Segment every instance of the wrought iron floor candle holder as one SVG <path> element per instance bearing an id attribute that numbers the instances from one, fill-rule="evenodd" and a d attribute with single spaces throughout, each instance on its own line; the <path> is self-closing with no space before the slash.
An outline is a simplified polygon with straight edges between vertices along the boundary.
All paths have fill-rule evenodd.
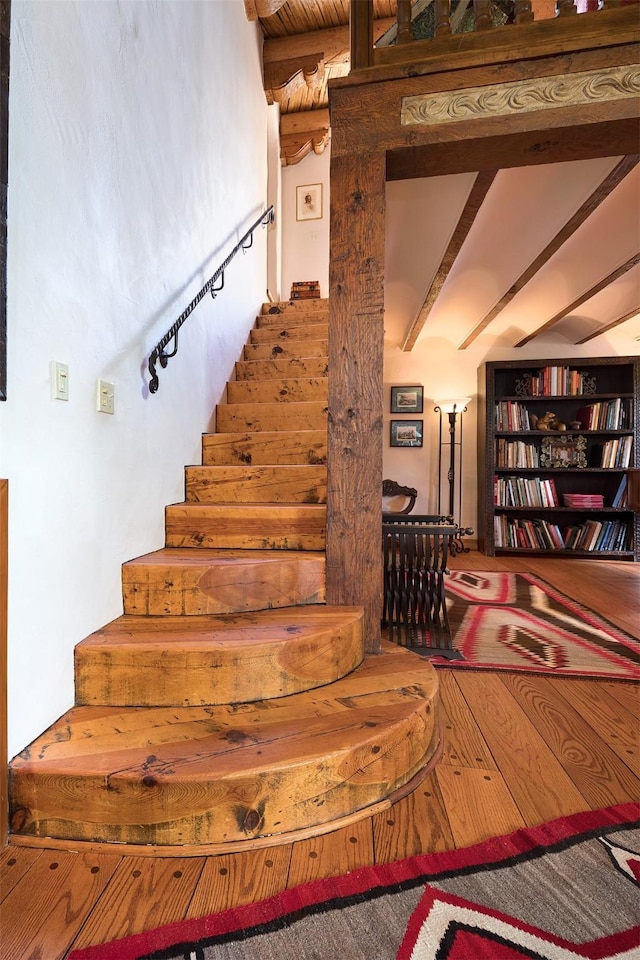
<path id="1" fill-rule="evenodd" d="M 449 462 L 447 472 L 448 494 L 448 521 L 456 527 L 456 535 L 450 542 L 449 549 L 452 554 L 471 551 L 464 544 L 461 537 L 473 535 L 474 531 L 471 527 L 461 527 L 462 505 L 462 419 L 472 398 L 438 401 L 434 407 L 434 411 L 439 414 L 438 463 L 438 513 L 443 514 L 442 506 L 443 486 L 443 452 L 449 447 Z M 443 414 L 448 418 L 448 442 L 443 436 Z M 456 479 L 457 481 L 457 511 L 456 508 Z M 458 468 L 456 471 L 456 458 L 458 463 Z M 459 433 L 458 430 L 458 415 L 459 417 Z M 459 439 L 455 439 L 458 433 Z"/>

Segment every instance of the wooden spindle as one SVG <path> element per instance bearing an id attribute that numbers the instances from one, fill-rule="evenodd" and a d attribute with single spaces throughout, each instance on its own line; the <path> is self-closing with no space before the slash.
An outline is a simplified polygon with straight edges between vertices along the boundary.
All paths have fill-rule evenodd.
<path id="1" fill-rule="evenodd" d="M 514 7 L 514 23 L 519 24 L 528 23 L 534 21 L 534 13 L 533 15 L 531 0 L 515 0 Z"/>
<path id="2" fill-rule="evenodd" d="M 373 58 L 373 0 L 351 0 L 350 7 L 350 64 L 351 70 L 363 68 L 370 66 Z"/>
<path id="3" fill-rule="evenodd" d="M 413 36 L 411 14 L 411 0 L 398 0 L 397 7 L 397 44 L 409 43 L 413 40 Z"/>
<path id="4" fill-rule="evenodd" d="M 451 27 L 450 18 L 451 4 L 450 0 L 435 0 L 435 37 L 451 35 Z"/>
<path id="5" fill-rule="evenodd" d="M 478 32 L 488 30 L 492 28 L 492 22 L 490 10 L 490 0 L 473 0 L 474 16 L 474 29 Z"/>
<path id="6" fill-rule="evenodd" d="M 574 0 L 558 0 L 557 6 L 558 8 L 558 17 L 563 17 L 575 15 L 577 14 L 577 9 Z"/>

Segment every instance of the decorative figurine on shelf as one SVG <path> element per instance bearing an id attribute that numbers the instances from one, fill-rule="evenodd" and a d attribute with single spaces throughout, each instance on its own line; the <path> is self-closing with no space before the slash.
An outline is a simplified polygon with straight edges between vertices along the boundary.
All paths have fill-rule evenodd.
<path id="1" fill-rule="evenodd" d="M 566 424 L 563 423 L 556 414 L 548 410 L 544 415 L 539 418 L 538 417 L 536 429 L 544 431 L 555 431 L 562 432 L 566 431 Z"/>

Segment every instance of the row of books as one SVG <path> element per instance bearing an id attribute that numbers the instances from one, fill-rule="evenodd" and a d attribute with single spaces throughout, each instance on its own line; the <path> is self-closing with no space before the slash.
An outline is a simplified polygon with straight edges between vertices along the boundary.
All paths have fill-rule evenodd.
<path id="1" fill-rule="evenodd" d="M 582 523 L 568 526 L 562 531 L 558 524 L 547 521 L 541 518 L 509 518 L 503 515 L 496 515 L 494 519 L 494 536 L 496 548 L 517 548 L 539 550 L 579 550 L 591 552 L 618 552 L 628 549 L 629 539 L 629 526 L 624 520 L 586 520 Z"/>
<path id="2" fill-rule="evenodd" d="M 532 396 L 552 396 L 583 395 L 588 389 L 591 393 L 593 388 L 593 377 L 565 366 L 552 365 L 541 369 L 537 374 L 531 374 L 530 391 Z"/>
<path id="3" fill-rule="evenodd" d="M 300 282 L 292 282 L 290 297 L 291 300 L 302 299 L 316 299 L 320 298 L 320 286 L 319 281 L 304 281 Z"/>
<path id="4" fill-rule="evenodd" d="M 530 468 L 537 468 L 539 465 L 539 452 L 536 445 L 522 441 L 511 441 L 500 438 L 497 439 L 496 459 L 496 467 L 519 468 L 523 469 Z"/>
<path id="5" fill-rule="evenodd" d="M 528 410 L 524 405 L 517 401 L 502 400 L 496 404 L 496 427 L 498 431 L 529 431 L 531 427 Z"/>
<path id="6" fill-rule="evenodd" d="M 563 500 L 565 506 L 571 508 L 580 510 L 587 509 L 598 509 L 604 507 L 604 496 L 599 494 L 564 493 Z"/>
<path id="7" fill-rule="evenodd" d="M 514 477 L 495 477 L 494 482 L 494 502 L 496 506 L 541 507 L 555 507 L 559 506 L 558 494 L 553 479 Z"/>
<path id="8" fill-rule="evenodd" d="M 575 420 L 580 421 L 582 428 L 588 430 L 617 430 L 629 428 L 632 420 L 630 399 L 617 398 L 612 400 L 593 403 L 581 408 L 577 412 Z"/>
<path id="9" fill-rule="evenodd" d="M 601 456 L 601 466 L 605 468 L 626 468 L 630 466 L 632 446 L 632 435 L 617 438 L 610 440 L 603 444 Z"/>

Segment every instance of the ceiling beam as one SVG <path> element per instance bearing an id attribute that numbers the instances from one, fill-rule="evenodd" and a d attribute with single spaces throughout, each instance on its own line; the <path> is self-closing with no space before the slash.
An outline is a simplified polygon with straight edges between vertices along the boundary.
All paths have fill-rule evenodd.
<path id="1" fill-rule="evenodd" d="M 602 280 L 588 290 L 564 309 L 513 345 L 517 348 L 521 347 L 553 326 L 560 320 L 569 315 L 577 308 L 618 279 L 640 262 L 640 253 L 637 253 Z"/>
<path id="2" fill-rule="evenodd" d="M 277 12 L 284 4 L 287 0 L 244 0 L 246 16 L 249 21 L 254 21 L 260 18 L 268 18 Z"/>
<path id="3" fill-rule="evenodd" d="M 549 243 L 518 278 L 498 302 L 476 325 L 459 347 L 461 350 L 469 346 L 551 258 L 590 216 L 638 163 L 640 159 L 639 155 L 632 155 L 622 159 L 616 166 L 601 182 L 576 212 L 558 232 Z"/>
<path id="4" fill-rule="evenodd" d="M 640 305 L 637 305 L 635 308 L 614 320 L 600 327 L 591 333 L 575 342 L 578 345 L 583 344 L 601 335 L 622 324 L 628 320 L 636 316 L 640 313 Z"/>
<path id="5" fill-rule="evenodd" d="M 454 232 L 422 305 L 408 331 L 402 346 L 402 351 L 410 351 L 413 347 L 439 294 L 459 252 L 473 224 L 483 202 L 497 174 L 497 170 L 478 173 Z"/>
<path id="6" fill-rule="evenodd" d="M 314 90 L 321 82 L 324 76 L 325 68 L 325 63 L 322 51 L 307 56 L 264 64 L 264 88 L 268 103 L 276 102 L 280 103 L 287 97 L 293 96 L 298 89 L 306 85 L 310 90 Z"/>
<path id="7" fill-rule="evenodd" d="M 289 114 L 283 114 L 280 119 L 280 152 L 281 162 L 283 166 L 296 164 L 312 151 L 317 154 L 321 154 L 329 142 L 330 136 L 330 120 L 328 107 L 317 110 L 305 111 Z"/>
<path id="8" fill-rule="evenodd" d="M 307 57 L 319 50 L 323 52 L 326 63 L 348 63 L 350 54 L 350 41 L 349 26 L 345 25 L 278 38 L 265 39 L 263 47 L 263 64 L 300 57 Z M 374 20 L 373 26 L 374 34 L 374 43 L 396 19 L 392 17 Z"/>

